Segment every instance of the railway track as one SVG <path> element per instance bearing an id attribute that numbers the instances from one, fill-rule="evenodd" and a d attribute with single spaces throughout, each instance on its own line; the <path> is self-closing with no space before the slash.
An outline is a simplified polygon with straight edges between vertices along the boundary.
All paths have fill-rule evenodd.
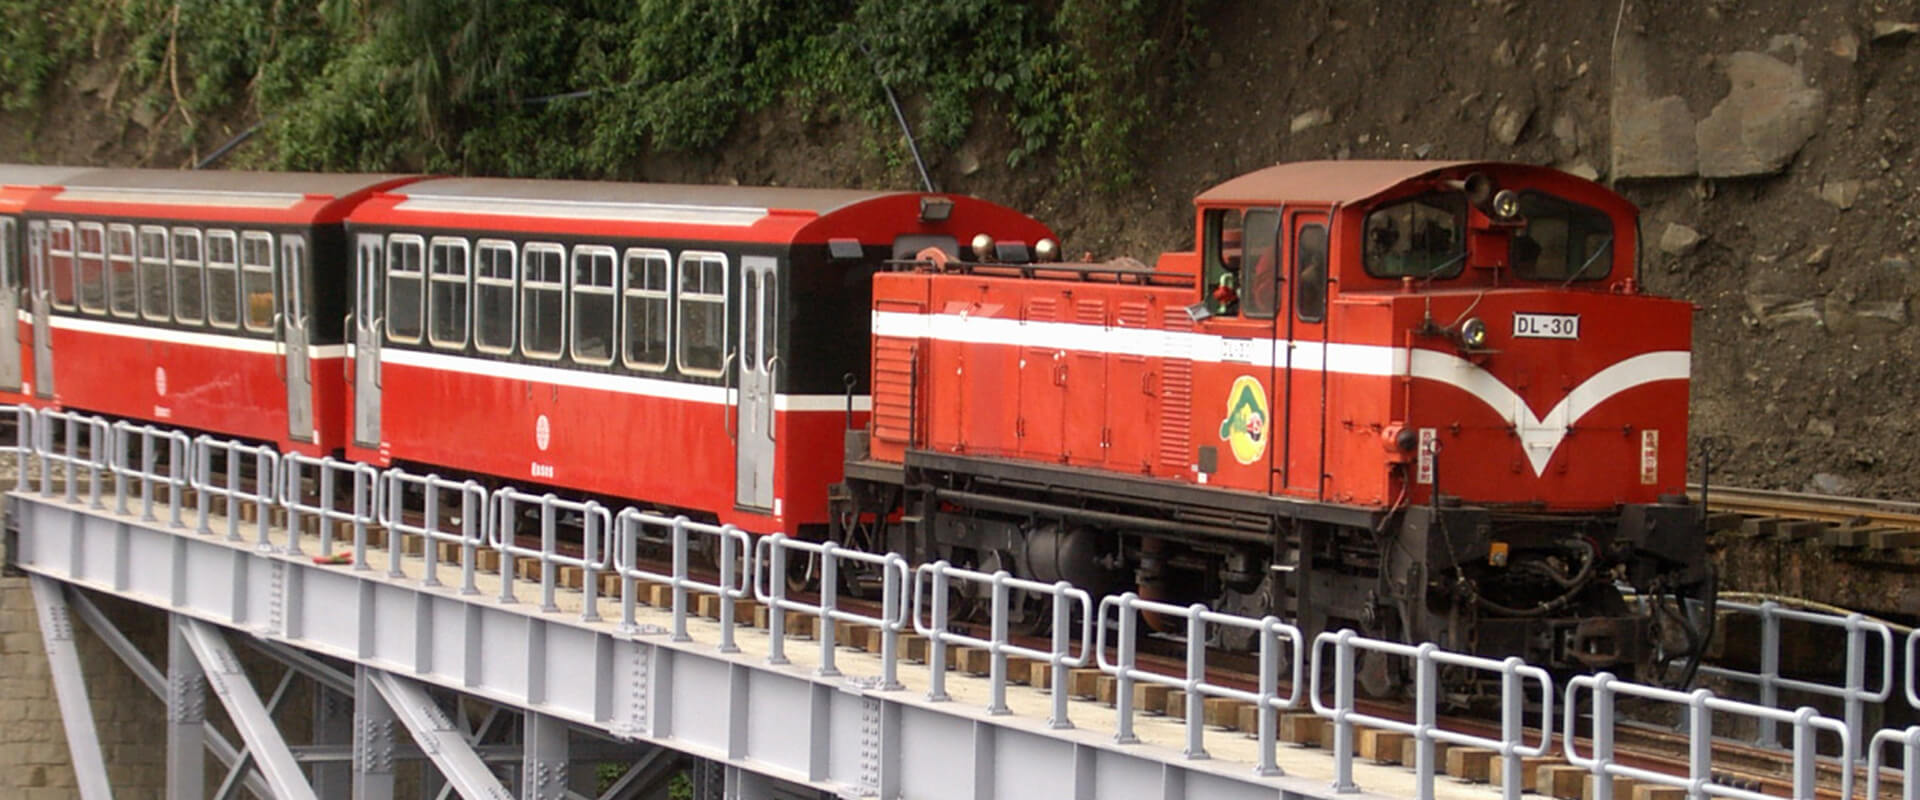
<path id="1" fill-rule="evenodd" d="M 1713 486 L 1705 490 L 1710 515 L 1708 521 L 1710 531 L 1737 530 L 1750 535 L 1775 536 L 1797 539 L 1818 537 L 1836 546 L 1920 546 L 1920 503 L 1848 497 L 1785 491 Z M 1703 489 L 1697 484 L 1690 487 L 1689 494 L 1695 500 L 1701 499 Z"/>

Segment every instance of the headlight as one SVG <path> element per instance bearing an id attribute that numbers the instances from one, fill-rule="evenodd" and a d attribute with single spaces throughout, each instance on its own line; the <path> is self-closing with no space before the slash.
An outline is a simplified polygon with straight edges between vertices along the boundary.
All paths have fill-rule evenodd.
<path id="1" fill-rule="evenodd" d="M 1520 213 L 1520 199 L 1518 194 L 1511 190 L 1502 190 L 1493 195 L 1492 206 L 1493 217 L 1503 220 L 1512 220 L 1518 218 Z"/>
<path id="2" fill-rule="evenodd" d="M 1471 318 L 1463 322 L 1459 330 L 1459 337 L 1461 344 L 1470 349 L 1478 349 L 1486 346 L 1488 334 L 1486 324 L 1480 318 Z"/>

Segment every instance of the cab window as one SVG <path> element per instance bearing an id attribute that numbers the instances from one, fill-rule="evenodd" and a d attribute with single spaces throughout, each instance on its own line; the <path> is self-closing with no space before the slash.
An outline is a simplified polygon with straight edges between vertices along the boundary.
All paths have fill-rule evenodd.
<path id="1" fill-rule="evenodd" d="M 1207 307 L 1213 314 L 1227 314 L 1237 310 L 1237 299 L 1240 286 L 1240 271 L 1243 258 L 1243 224 L 1240 210 L 1236 209 L 1208 210 L 1204 217 L 1203 244 L 1205 283 L 1202 289 Z"/>
<path id="2" fill-rule="evenodd" d="M 1277 245 L 1280 215 L 1275 209 L 1252 209 L 1245 212 L 1243 233 L 1244 253 L 1243 259 L 1244 285 L 1241 295 L 1241 313 L 1245 318 L 1274 318 L 1278 305 L 1281 249 Z"/>
<path id="3" fill-rule="evenodd" d="M 1378 208 L 1367 215 L 1364 226 L 1364 268 L 1369 275 L 1381 278 L 1453 278 L 1464 269 L 1465 249 L 1466 199 L 1459 192 L 1433 192 L 1412 197 Z"/>
<path id="4" fill-rule="evenodd" d="M 1302 227 L 1297 231 L 1295 257 L 1297 268 L 1295 304 L 1297 316 L 1302 322 L 1318 322 L 1324 319 L 1326 309 L 1328 274 L 1328 234 L 1325 225 L 1314 224 Z"/>
<path id="5" fill-rule="evenodd" d="M 1613 249 L 1612 221 L 1606 214 L 1594 208 L 1536 191 L 1527 191 L 1520 194 L 1520 216 L 1526 222 L 1510 241 L 1509 261 L 1516 277 L 1531 280 L 1601 280 L 1611 274 Z"/>

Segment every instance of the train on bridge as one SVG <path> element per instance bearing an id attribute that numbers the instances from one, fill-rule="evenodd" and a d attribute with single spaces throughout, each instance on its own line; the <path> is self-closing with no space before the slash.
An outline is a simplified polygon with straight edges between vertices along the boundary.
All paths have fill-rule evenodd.
<path id="1" fill-rule="evenodd" d="M 1343 161 L 1284 164 L 1232 179 L 1197 196 L 1193 249 L 1141 262 L 1064 262 L 1055 232 L 1017 210 L 955 194 L 382 175 L 328 175 L 0 166 L 0 312 L 19 321 L 0 328 L 0 402 L 73 409 L 271 443 L 285 451 L 415 467 L 643 504 L 701 519 L 1114 592 L 1296 620 L 1307 633 L 1340 628 L 1575 670 L 1643 671 L 1705 640 L 1658 598 L 1698 594 L 1710 584 L 1700 507 L 1685 500 L 1691 306 L 1643 291 L 1636 208 L 1606 187 L 1546 168 L 1494 162 Z"/>

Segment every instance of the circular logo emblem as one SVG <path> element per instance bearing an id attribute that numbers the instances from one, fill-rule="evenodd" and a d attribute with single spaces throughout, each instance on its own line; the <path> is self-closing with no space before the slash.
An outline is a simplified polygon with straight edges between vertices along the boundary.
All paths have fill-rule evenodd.
<path id="1" fill-rule="evenodd" d="M 1255 377 L 1242 375 L 1235 380 L 1227 396 L 1227 411 L 1219 430 L 1220 438 L 1228 443 L 1236 460 L 1243 465 L 1253 464 L 1263 455 L 1268 442 L 1269 408 L 1265 389 Z"/>
<path id="2" fill-rule="evenodd" d="M 549 448 L 551 434 L 549 418 L 543 414 L 538 416 L 535 427 L 536 444 L 539 450 L 545 451 Z"/>
<path id="3" fill-rule="evenodd" d="M 164 397 L 167 393 L 167 377 L 164 367 L 156 367 L 154 374 L 154 384 L 157 395 Z"/>

